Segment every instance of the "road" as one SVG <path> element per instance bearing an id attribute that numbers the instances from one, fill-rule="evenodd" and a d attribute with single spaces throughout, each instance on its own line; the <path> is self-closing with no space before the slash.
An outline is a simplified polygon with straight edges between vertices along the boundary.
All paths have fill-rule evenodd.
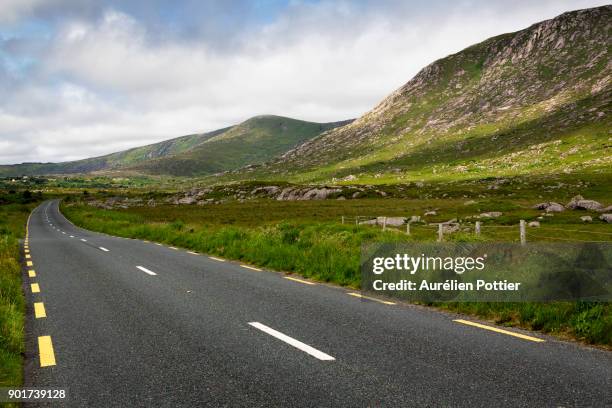
<path id="1" fill-rule="evenodd" d="M 364 299 L 343 288 L 288 278 L 284 275 L 150 242 L 113 237 L 75 227 L 59 212 L 57 200 L 46 202 L 34 210 L 29 221 L 28 247 L 31 265 L 24 268 L 24 287 L 27 297 L 25 386 L 67 389 L 68 399 L 48 406 L 100 407 L 151 406 L 343 407 L 597 407 L 612 406 L 612 353 L 510 328 L 523 338 L 455 321 L 466 318 L 421 307 Z M 40 290 L 33 294 L 33 283 Z"/>

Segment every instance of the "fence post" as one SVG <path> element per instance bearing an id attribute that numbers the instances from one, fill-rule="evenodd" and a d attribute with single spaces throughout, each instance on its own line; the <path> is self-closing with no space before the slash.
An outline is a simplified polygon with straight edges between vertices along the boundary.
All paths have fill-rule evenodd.
<path id="1" fill-rule="evenodd" d="M 385 217 L 387 216 L 383 217 L 383 226 L 382 228 L 384 232 L 386 229 L 386 223 L 387 217 Z"/>
<path id="2" fill-rule="evenodd" d="M 480 235 L 481 229 L 481 223 L 480 221 L 476 221 L 475 226 L 475 233 L 476 235 Z"/>
<path id="3" fill-rule="evenodd" d="M 356 216 L 355 219 L 355 225 L 357 226 L 359 223 L 359 216 Z"/>
<path id="4" fill-rule="evenodd" d="M 410 235 L 410 224 L 408 221 L 406 224 L 406 234 L 409 235 Z"/>
<path id="5" fill-rule="evenodd" d="M 438 237 L 437 241 L 440 242 L 443 240 L 443 226 L 441 222 L 439 225 L 438 223 Z"/>
<path id="6" fill-rule="evenodd" d="M 345 218 L 346 217 L 342 216 L 342 220 L 341 223 L 344 224 Z"/>
<path id="7" fill-rule="evenodd" d="M 526 224 L 525 220 L 520 220 L 520 241 L 523 246 L 526 242 Z"/>

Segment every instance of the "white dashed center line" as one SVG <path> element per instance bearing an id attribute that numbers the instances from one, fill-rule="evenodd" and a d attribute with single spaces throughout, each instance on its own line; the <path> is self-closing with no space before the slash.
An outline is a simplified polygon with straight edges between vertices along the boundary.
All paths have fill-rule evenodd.
<path id="1" fill-rule="evenodd" d="M 258 322 L 249 322 L 248 324 L 276 338 L 289 344 L 298 349 L 303 351 L 320 360 L 329 361 L 335 360 L 335 358 L 308 345 L 271 328 Z"/>
<path id="2" fill-rule="evenodd" d="M 153 276 L 157 275 L 156 273 L 144 267 L 140 266 L 136 266 L 136 268 L 148 274 Z"/>

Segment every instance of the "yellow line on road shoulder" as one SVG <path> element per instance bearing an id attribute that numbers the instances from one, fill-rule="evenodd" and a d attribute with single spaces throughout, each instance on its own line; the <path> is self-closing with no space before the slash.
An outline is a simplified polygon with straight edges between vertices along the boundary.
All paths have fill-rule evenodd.
<path id="1" fill-rule="evenodd" d="M 31 269 L 33 270 L 29 270 L 28 272 L 28 276 L 31 278 L 32 278 L 36 277 L 36 273 L 35 270 Z"/>
<path id="2" fill-rule="evenodd" d="M 27 261 L 26 264 L 26 266 L 33 266 L 33 265 L 32 261 Z"/>
<path id="3" fill-rule="evenodd" d="M 506 330 L 495 327 L 489 326 L 474 322 L 461 319 L 455 319 L 454 322 L 476 327 L 487 330 L 508 335 L 527 340 L 535 342 L 545 342 L 545 340 L 538 338 Z"/>
<path id="4" fill-rule="evenodd" d="M 262 269 L 257 268 L 247 265 L 241 264 L 240 266 L 244 268 L 245 268 L 257 271 L 262 271 Z"/>
<path id="5" fill-rule="evenodd" d="M 310 285 L 316 285 L 316 283 L 300 279 L 288 276 L 284 276 L 284 278 L 289 280 L 305 284 Z"/>
<path id="6" fill-rule="evenodd" d="M 40 288 L 38 283 L 32 283 L 31 285 L 31 289 L 32 293 L 40 293 Z"/>
<path id="7" fill-rule="evenodd" d="M 384 304 L 390 305 L 394 305 L 397 303 L 393 302 L 387 301 L 371 297 L 365 296 L 359 293 L 353 292 L 349 292 L 348 295 L 356 297 L 373 301 L 378 302 Z"/>
<path id="8" fill-rule="evenodd" d="M 34 309 L 35 317 L 38 318 L 45 318 L 46 316 L 46 311 L 43 302 L 35 302 L 34 305 Z"/>
<path id="9" fill-rule="evenodd" d="M 56 365 L 56 362 L 53 348 L 52 341 L 50 336 L 39 336 L 38 339 L 39 351 L 40 365 L 41 367 L 52 366 Z"/>
<path id="10" fill-rule="evenodd" d="M 187 253 L 195 255 L 200 255 L 196 252 L 192 251 L 187 251 Z"/>

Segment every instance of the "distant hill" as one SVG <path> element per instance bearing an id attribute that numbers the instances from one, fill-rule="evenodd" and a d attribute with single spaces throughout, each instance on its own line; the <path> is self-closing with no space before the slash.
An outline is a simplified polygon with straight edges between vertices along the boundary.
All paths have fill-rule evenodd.
<path id="1" fill-rule="evenodd" d="M 397 182 L 430 178 L 450 180 L 459 177 L 505 176 L 519 174 L 589 171 L 609 172 L 612 167 L 611 134 L 612 58 L 612 6 L 607 6 L 569 12 L 514 33 L 499 35 L 432 63 L 370 111 L 350 124 L 324 133 L 287 152 L 275 161 L 252 172 L 240 172 L 236 177 L 285 179 L 297 181 Z"/>
<path id="2" fill-rule="evenodd" d="M 219 133 L 194 147 L 179 154 L 162 157 L 158 159 L 146 161 L 130 169 L 150 174 L 165 174 L 189 176 L 211 174 L 239 168 L 248 165 L 259 164 L 267 161 L 330 129 L 350 123 L 350 121 L 323 123 L 308 122 L 279 116 L 266 115 L 255 117 Z"/>
<path id="3" fill-rule="evenodd" d="M 135 148 L 103 156 L 68 162 L 54 163 L 26 163 L 14 165 L 0 165 L 0 177 L 27 175 L 72 174 L 116 170 L 126 170 L 152 174 L 193 175 L 208 174 L 235 168 L 254 163 L 260 163 L 286 151 L 328 129 L 350 122 L 324 123 L 307 122 L 278 116 L 257 116 L 238 125 L 200 134 L 188 135 L 149 145 Z"/>

